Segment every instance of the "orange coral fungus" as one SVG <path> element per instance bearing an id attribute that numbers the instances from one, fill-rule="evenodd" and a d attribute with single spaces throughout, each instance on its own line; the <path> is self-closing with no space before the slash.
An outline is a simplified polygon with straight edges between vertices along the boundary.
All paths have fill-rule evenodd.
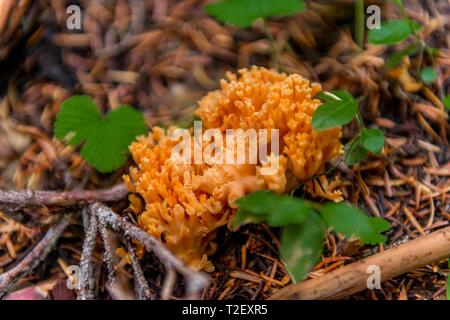
<path id="1" fill-rule="evenodd" d="M 207 128 L 220 128 L 224 133 L 227 128 L 258 129 L 279 129 L 280 137 L 281 155 L 287 157 L 288 169 L 299 179 L 306 179 L 323 170 L 326 161 L 336 156 L 341 149 L 339 128 L 322 131 L 312 131 L 312 114 L 320 104 L 320 100 L 312 98 L 322 89 L 319 84 L 310 82 L 298 74 L 288 75 L 259 67 L 253 67 L 249 70 L 245 69 L 239 71 L 240 77 L 230 73 L 226 74 L 229 81 L 221 80 L 221 90 L 210 93 L 200 101 L 197 113 Z"/>
<path id="2" fill-rule="evenodd" d="M 176 161 L 171 157 L 171 152 L 179 141 L 170 139 L 175 128 L 170 128 L 166 134 L 161 128 L 154 128 L 148 137 L 141 137 L 131 145 L 130 149 L 137 167 L 132 167 L 124 179 L 131 192 L 140 194 L 145 201 L 145 207 L 138 217 L 138 224 L 149 233 L 160 239 L 179 257 L 191 267 L 211 271 L 213 267 L 206 255 L 214 250 L 212 240 L 216 229 L 226 224 L 235 207 L 235 200 L 250 192 L 266 189 L 281 193 L 287 191 L 301 181 L 309 178 L 323 170 L 326 162 L 340 153 L 342 147 L 339 140 L 340 128 L 317 132 L 312 130 L 311 123 L 313 111 L 320 105 L 320 101 L 312 97 L 320 91 L 320 85 L 312 83 L 298 75 L 287 75 L 254 66 L 251 70 L 240 70 L 240 77 L 228 73 L 228 81 L 222 80 L 221 90 L 211 92 L 200 101 L 197 112 L 206 128 L 218 128 L 224 136 L 226 129 L 279 129 L 280 151 L 278 155 L 271 153 L 266 160 L 251 164 L 188 163 Z M 263 175 L 261 171 L 276 159 L 279 165 L 275 173 Z M 223 145 L 222 151 L 231 152 Z M 195 151 L 195 147 L 191 144 L 191 151 Z M 211 143 L 203 139 L 205 144 Z"/>

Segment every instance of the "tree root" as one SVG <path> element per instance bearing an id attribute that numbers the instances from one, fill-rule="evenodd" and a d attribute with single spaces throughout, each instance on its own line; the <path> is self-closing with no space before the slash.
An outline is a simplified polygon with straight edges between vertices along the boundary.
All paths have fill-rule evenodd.
<path id="1" fill-rule="evenodd" d="M 369 267 L 374 265 L 380 268 L 381 282 L 419 268 L 425 265 L 439 261 L 450 256 L 450 226 L 440 230 L 371 256 L 360 260 L 331 272 L 320 277 L 291 285 L 283 288 L 274 293 L 270 299 L 292 299 L 307 300 L 340 299 L 351 295 L 367 288 L 367 280 L 371 275 Z"/>

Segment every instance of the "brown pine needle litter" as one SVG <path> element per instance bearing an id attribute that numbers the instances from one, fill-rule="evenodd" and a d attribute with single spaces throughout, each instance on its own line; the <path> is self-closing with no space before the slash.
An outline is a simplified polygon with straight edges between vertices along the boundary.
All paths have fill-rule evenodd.
<path id="1" fill-rule="evenodd" d="M 265 299 L 290 290 L 291 279 L 279 255 L 279 231 L 263 224 L 246 226 L 233 233 L 224 227 L 218 229 L 216 252 L 208 257 L 215 270 L 207 275 L 188 269 L 164 247 L 152 246 L 154 238 L 141 234 L 130 201 L 136 208 L 143 205 L 139 197 L 127 199 L 127 191 L 120 181 L 133 165 L 132 160 L 113 174 L 99 174 L 82 159 L 78 150 L 53 138 L 53 125 L 62 101 L 75 93 L 90 95 L 105 112 L 126 103 L 143 110 L 149 127 L 191 124 L 200 98 L 219 87 L 224 74 L 254 65 L 276 69 L 274 46 L 266 37 L 262 25 L 256 22 L 252 28 L 243 30 L 222 25 L 206 15 L 202 6 L 208 1 L 145 0 L 79 1 L 85 13 L 82 32 L 69 32 L 66 27 L 66 7 L 74 1 L 4 1 L 0 2 L 0 295 L 7 295 L 24 287 L 39 287 L 44 297 L 55 299 L 74 299 L 74 290 L 64 286 L 72 276 L 70 266 L 82 265 L 82 286 L 76 290 L 79 298 L 153 298 L 176 299 L 187 296 L 208 299 Z M 441 98 L 450 91 L 450 13 L 448 0 L 428 1 L 424 7 L 417 1 L 404 1 L 409 15 L 425 26 L 424 41 L 440 51 L 433 60 L 439 76 L 435 84 L 423 85 L 416 80 L 419 57 L 415 56 L 389 73 L 384 65 L 392 47 L 367 45 L 362 52 L 352 40 L 353 1 L 310 1 L 307 11 L 291 17 L 272 19 L 268 22 L 283 70 L 321 84 L 324 90 L 347 90 L 360 99 L 361 112 L 368 127 L 380 128 L 387 138 L 381 156 L 370 155 L 367 160 L 350 168 L 342 164 L 325 178 L 311 180 L 309 187 L 324 191 L 337 180 L 344 199 L 360 207 L 370 215 L 385 218 L 391 223 L 387 244 L 378 246 L 362 246 L 356 241 L 328 231 L 321 259 L 306 280 L 318 283 L 358 261 L 380 254 L 449 227 L 450 219 L 450 177 L 449 118 Z M 339 297 L 354 299 L 444 299 L 448 265 L 446 259 L 397 274 L 382 283 L 382 290 L 349 291 Z M 357 125 L 353 123 L 342 130 L 342 141 L 346 142 L 354 136 Z M 383 7 L 383 19 L 399 17 L 397 10 Z M 49 255 L 35 269 L 33 257 L 44 253 Z M 147 251 L 138 245 L 137 240 L 146 243 Z M 132 229 L 133 237 L 123 236 Z M 383 1 L 367 1 L 381 5 Z"/>

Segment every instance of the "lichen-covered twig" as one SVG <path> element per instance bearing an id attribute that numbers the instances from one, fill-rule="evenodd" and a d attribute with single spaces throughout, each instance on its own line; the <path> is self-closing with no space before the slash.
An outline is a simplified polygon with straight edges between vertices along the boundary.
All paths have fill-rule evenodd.
<path id="1" fill-rule="evenodd" d="M 129 253 L 133 270 L 135 286 L 135 292 L 137 300 L 154 300 L 154 295 L 150 289 L 144 275 L 138 260 L 136 256 L 134 247 L 131 244 L 129 240 L 124 241 L 126 244 L 128 253 Z"/>
<path id="2" fill-rule="evenodd" d="M 169 270 L 172 268 L 181 274 L 185 279 L 187 284 L 186 291 L 186 298 L 191 299 L 197 298 L 199 293 L 209 284 L 209 277 L 203 273 L 192 270 L 187 267 L 176 257 L 158 240 L 150 235 L 146 232 L 135 225 L 127 221 L 99 202 L 97 202 L 90 205 L 91 212 L 96 214 L 99 221 L 108 225 L 113 229 L 132 239 L 140 241 L 144 246 L 148 252 L 153 252 L 165 266 Z"/>
<path id="3" fill-rule="evenodd" d="M 123 200 L 127 196 L 128 192 L 127 188 L 123 184 L 119 184 L 109 189 L 101 190 L 64 191 L 32 191 L 28 190 L 10 191 L 0 190 L 0 210 L 19 210 L 26 207 L 47 206 L 59 206 L 64 207 L 73 206 L 85 203 L 89 203 L 98 201 L 103 202 Z"/>
<path id="4" fill-rule="evenodd" d="M 93 288 L 94 288 L 93 272 L 92 261 L 92 257 L 95 247 L 98 230 L 97 216 L 95 214 L 91 214 L 88 228 L 85 231 L 85 238 L 83 243 L 82 254 L 80 261 L 79 267 L 78 280 L 76 288 L 77 290 L 77 300 L 90 300 L 94 298 Z"/>
<path id="5" fill-rule="evenodd" d="M 11 269 L 0 275 L 0 297 L 2 297 L 13 284 L 21 277 L 26 275 L 39 265 L 40 262 L 44 260 L 53 248 L 59 238 L 69 224 L 70 216 L 65 214 L 57 224 L 49 229 L 45 235 L 32 250 L 27 256 Z"/>
<path id="6" fill-rule="evenodd" d="M 115 273 L 113 257 L 113 250 L 111 245 L 111 241 L 109 237 L 108 230 L 106 225 L 100 222 L 99 223 L 99 232 L 103 242 L 104 248 L 103 261 L 105 264 L 107 269 L 108 275 L 108 283 L 113 286 L 115 279 Z"/>

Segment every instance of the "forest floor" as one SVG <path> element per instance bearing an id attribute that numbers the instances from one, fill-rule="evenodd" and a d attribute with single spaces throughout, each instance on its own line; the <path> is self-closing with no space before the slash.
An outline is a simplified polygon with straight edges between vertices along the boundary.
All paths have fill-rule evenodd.
<path id="1" fill-rule="evenodd" d="M 448 116 L 440 100 L 450 90 L 450 5 L 448 1 L 405 1 L 409 15 L 425 26 L 423 41 L 440 50 L 433 64 L 439 73 L 436 83 L 413 93 L 405 89 L 417 79 L 417 65 L 422 62 L 416 55 L 402 70 L 410 76 L 405 78 L 393 76 L 385 67 L 386 58 L 396 47 L 367 45 L 362 51 L 353 40 L 353 1 L 314 1 L 307 10 L 295 16 L 269 20 L 269 29 L 275 40 L 274 44 L 267 39 L 263 25 L 256 22 L 252 28 L 242 29 L 222 25 L 205 14 L 202 0 L 80 1 L 84 14 L 83 31 L 70 33 L 66 27 L 66 1 L 11 1 L 13 21 L 6 25 L 0 11 L 0 190 L 91 190 L 106 189 L 120 183 L 131 162 L 111 175 L 99 174 L 83 161 L 77 148 L 69 147 L 53 138 L 53 123 L 62 101 L 77 92 L 94 98 L 105 111 L 124 103 L 142 109 L 149 125 L 189 124 L 198 99 L 218 86 L 225 73 L 254 65 L 276 68 L 279 61 L 284 72 L 300 74 L 308 79 L 321 83 L 325 90 L 346 89 L 358 98 L 367 126 L 380 128 L 386 136 L 386 147 L 381 157 L 372 157 L 351 168 L 341 166 L 328 177 L 339 176 L 344 198 L 362 208 L 371 215 L 387 219 L 391 224 L 387 243 L 379 246 L 363 246 L 329 231 L 321 260 L 307 277 L 315 278 L 358 260 L 450 225 L 450 157 Z M 219 230 L 217 251 L 211 258 L 215 266 L 210 287 L 204 292 L 203 299 L 265 299 L 292 281 L 279 257 L 279 231 L 263 224 L 246 226 L 233 233 L 224 228 Z M 6 298 L 71 299 L 76 294 L 65 286 L 72 265 L 78 265 L 82 252 L 83 220 L 73 219 L 58 241 L 55 249 L 34 271 L 23 277 L 11 288 Z M 0 211 L 0 271 L 8 270 L 26 256 L 47 230 L 66 209 L 42 206 L 26 212 L 27 222 L 21 225 Z M 353 299 L 444 299 L 448 270 L 447 259 L 383 282 L 381 290 L 367 290 L 349 297 Z M 99 245 L 94 253 L 96 296 L 105 299 L 133 297 L 130 268 L 123 259 L 116 266 L 118 287 L 113 289 L 106 284 L 108 273 L 102 262 L 103 249 Z M 162 289 L 164 269 L 152 254 L 146 254 L 140 263 L 151 288 L 159 293 Z M 381 1 L 368 1 L 382 5 L 383 19 L 399 16 L 398 12 Z M 127 217 L 128 201 L 111 203 L 115 212 Z M 348 141 L 354 133 L 356 126 L 346 126 L 342 141 Z M 180 296 L 179 280 L 175 280 L 173 296 Z M 116 248 L 123 246 L 119 239 L 114 239 Z"/>

